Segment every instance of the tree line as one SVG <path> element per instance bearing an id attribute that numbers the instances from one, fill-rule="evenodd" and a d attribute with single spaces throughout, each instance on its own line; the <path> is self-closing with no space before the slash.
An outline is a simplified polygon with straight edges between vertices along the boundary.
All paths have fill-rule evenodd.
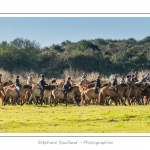
<path id="1" fill-rule="evenodd" d="M 27 39 L 17 38 L 10 42 L 4 41 L 0 42 L 0 68 L 1 68 L 10 72 L 16 72 L 18 73 L 22 71 L 26 71 L 30 72 L 31 70 L 36 72 L 40 74 L 44 74 L 48 77 L 52 77 L 54 75 L 60 77 L 65 69 L 71 68 L 76 71 L 83 71 L 88 73 L 93 72 L 98 72 L 103 75 L 108 76 L 113 72 L 117 73 L 121 75 L 124 75 L 131 71 L 138 71 L 145 70 L 150 68 L 150 36 L 148 36 L 143 39 L 138 41 L 133 38 L 126 39 L 120 40 L 104 39 L 100 38 L 91 40 L 81 40 L 77 42 L 72 42 L 68 40 L 64 41 L 60 44 L 54 44 L 48 47 L 43 47 L 41 48 L 39 43 L 35 41 L 31 41 Z"/>

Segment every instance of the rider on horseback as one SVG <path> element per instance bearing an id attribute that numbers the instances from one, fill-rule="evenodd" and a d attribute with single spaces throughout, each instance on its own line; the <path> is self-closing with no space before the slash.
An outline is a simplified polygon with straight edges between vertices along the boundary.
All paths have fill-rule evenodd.
<path id="1" fill-rule="evenodd" d="M 120 84 L 125 84 L 125 77 L 123 75 L 121 81 L 120 79 Z"/>
<path id="2" fill-rule="evenodd" d="M 97 93 L 98 94 L 101 87 L 100 77 L 101 78 L 100 76 L 97 76 L 95 87 L 95 93 Z"/>
<path id="3" fill-rule="evenodd" d="M 16 81 L 15 83 L 18 95 L 19 97 L 20 93 L 20 89 L 21 85 L 19 80 L 19 76 L 17 76 Z"/>
<path id="4" fill-rule="evenodd" d="M 52 84 L 55 83 L 56 83 L 56 77 L 54 75 L 52 79 Z"/>
<path id="5" fill-rule="evenodd" d="M 39 83 L 41 90 L 40 95 L 43 96 L 44 89 L 44 85 L 48 85 L 45 81 L 44 76 L 43 74 L 39 82 Z"/>
<path id="6" fill-rule="evenodd" d="M 81 78 L 81 80 L 86 80 L 86 73 L 84 72 Z"/>
<path id="7" fill-rule="evenodd" d="M 135 72 L 135 78 L 134 76 L 135 82 L 138 82 L 138 72 Z"/>
<path id="8" fill-rule="evenodd" d="M 68 77 L 68 79 L 64 84 L 63 89 L 64 95 L 64 99 L 68 98 L 67 97 L 67 94 L 70 88 L 72 87 L 70 81 L 71 81 L 71 77 Z"/>
<path id="9" fill-rule="evenodd" d="M 141 83 L 142 82 L 147 82 L 145 75 L 142 75 Z"/>
<path id="10" fill-rule="evenodd" d="M 150 82 L 150 76 L 148 72 L 146 78 L 147 82 Z"/>
<path id="11" fill-rule="evenodd" d="M 32 85 L 32 78 L 31 74 L 28 74 L 27 83 L 28 85 Z"/>
<path id="12" fill-rule="evenodd" d="M 113 75 L 115 74 L 113 72 L 110 77 L 110 82 L 112 87 L 114 87 L 116 94 L 118 90 L 117 87 L 117 77 L 116 79 L 117 75 Z"/>
<path id="13" fill-rule="evenodd" d="M 135 83 L 136 81 L 134 77 L 134 75 L 132 75 L 130 81 L 131 82 Z"/>

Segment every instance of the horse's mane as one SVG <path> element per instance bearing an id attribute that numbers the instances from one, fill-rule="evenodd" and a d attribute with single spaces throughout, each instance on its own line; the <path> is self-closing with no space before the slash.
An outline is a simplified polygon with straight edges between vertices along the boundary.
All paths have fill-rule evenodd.
<path id="1" fill-rule="evenodd" d="M 56 88 L 56 86 L 59 86 L 54 84 L 50 84 L 45 86 L 44 85 L 44 89 L 48 90 L 52 90 Z"/>
<path id="2" fill-rule="evenodd" d="M 137 82 L 133 84 L 136 85 L 138 87 L 142 86 L 141 85 L 141 82 Z"/>
<path id="3" fill-rule="evenodd" d="M 30 85 L 23 85 L 22 87 L 26 89 L 29 88 L 27 89 L 32 89 L 32 86 Z"/>
<path id="4" fill-rule="evenodd" d="M 125 84 L 118 84 L 122 87 L 127 87 L 127 84 L 123 83 Z"/>
<path id="5" fill-rule="evenodd" d="M 102 87 L 109 86 L 109 84 L 108 83 L 104 83 L 102 86 Z"/>
<path id="6" fill-rule="evenodd" d="M 3 83 L 3 86 L 5 86 L 9 83 L 13 84 L 14 83 L 10 80 L 8 81 Z"/>

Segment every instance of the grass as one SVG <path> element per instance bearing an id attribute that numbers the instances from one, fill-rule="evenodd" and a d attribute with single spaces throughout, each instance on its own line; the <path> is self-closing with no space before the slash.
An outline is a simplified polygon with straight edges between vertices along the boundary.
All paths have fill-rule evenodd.
<path id="1" fill-rule="evenodd" d="M 71 105 L 67 107 L 64 105 L 60 105 L 56 107 L 51 107 L 47 105 L 39 106 L 32 106 L 34 105 L 29 106 L 23 105 L 25 106 L 0 106 L 0 133 L 150 133 L 150 106 L 97 106 L 93 105 L 84 107 L 79 107 Z"/>

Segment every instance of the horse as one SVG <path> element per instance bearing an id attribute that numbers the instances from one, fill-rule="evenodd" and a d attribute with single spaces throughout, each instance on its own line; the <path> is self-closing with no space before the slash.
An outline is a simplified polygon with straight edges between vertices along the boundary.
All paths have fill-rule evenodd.
<path id="1" fill-rule="evenodd" d="M 7 81 L 3 83 L 0 84 L 4 87 L 7 86 L 8 86 L 13 84 L 14 83 L 10 80 L 8 81 Z"/>
<path id="2" fill-rule="evenodd" d="M 64 94 L 63 90 L 59 90 L 57 91 L 53 90 L 52 92 L 53 98 L 54 96 L 55 106 L 56 104 L 57 99 L 58 100 L 62 100 L 65 101 L 67 107 L 68 102 L 74 101 L 72 102 L 77 103 L 78 107 L 79 105 L 80 104 L 76 101 L 75 97 L 80 95 L 79 87 L 78 86 L 74 86 L 70 88 L 67 94 L 67 99 L 64 98 Z"/>
<path id="3" fill-rule="evenodd" d="M 4 93 L 5 93 L 7 89 L 14 89 L 15 88 L 15 84 L 10 84 L 12 85 L 3 86 L 3 89 Z"/>
<path id="4" fill-rule="evenodd" d="M 20 89 L 20 95 L 17 94 L 16 89 L 9 89 L 11 88 L 6 89 L 5 96 L 3 100 L 4 107 L 6 105 L 10 97 L 14 98 L 18 98 L 20 101 L 20 105 L 23 105 L 24 104 L 24 100 L 22 103 L 23 98 L 25 98 L 25 95 L 27 91 L 30 92 L 31 92 L 32 86 L 28 85 L 22 85 Z"/>
<path id="5" fill-rule="evenodd" d="M 94 101 L 98 99 L 98 93 L 95 92 L 95 87 L 94 89 L 92 85 L 91 87 L 93 88 L 88 88 L 87 86 L 87 89 L 83 89 L 85 90 L 81 92 L 81 103 L 80 103 L 82 106 L 84 100 L 85 102 L 86 106 L 89 102 L 90 104 L 91 99 L 92 100 L 94 105 Z M 109 83 L 106 83 L 102 84 L 101 88 L 107 86 L 109 86 Z"/>
<path id="6" fill-rule="evenodd" d="M 131 85 L 132 89 L 131 92 L 129 96 L 129 103 L 130 105 L 136 103 L 137 102 L 139 104 L 143 104 L 143 90 L 147 88 L 147 83 L 139 82 L 135 82 L 137 83 L 132 83 L 132 87 Z M 142 99 L 142 102 L 139 100 Z"/>
<path id="7" fill-rule="evenodd" d="M 129 90 L 130 91 L 131 89 L 130 84 L 119 84 L 118 86 L 118 90 L 117 94 L 114 90 L 115 89 L 110 89 L 110 88 L 109 86 L 105 86 L 101 88 L 98 96 L 98 104 L 104 105 L 105 104 L 109 105 L 108 104 L 106 100 L 106 97 L 109 97 L 114 100 L 116 105 L 117 105 L 117 101 L 118 103 L 117 99 L 120 98 L 122 102 L 122 104 L 126 106 L 126 104 L 124 100 L 123 99 L 123 95 L 124 97 L 125 90 Z"/>
<path id="8" fill-rule="evenodd" d="M 38 84 L 35 84 L 32 89 L 32 93 L 29 99 L 29 104 L 30 104 L 32 99 L 33 99 L 35 104 L 36 104 L 37 106 L 38 102 L 37 98 L 40 98 L 40 103 L 42 106 L 43 102 L 43 98 L 48 98 L 49 101 L 51 99 L 52 91 L 53 90 L 55 89 L 58 90 L 58 85 L 56 84 L 51 84 L 44 86 L 44 89 L 43 96 L 40 95 L 41 91 L 41 90 Z"/>
<path id="9" fill-rule="evenodd" d="M 3 104 L 3 100 L 5 96 L 5 94 L 2 86 L 0 86 L 0 98 L 2 101 L 2 106 Z"/>
<path id="10" fill-rule="evenodd" d="M 89 88 L 91 89 L 88 89 L 82 92 L 81 95 L 81 100 L 80 105 L 83 105 L 83 102 L 84 100 L 86 105 L 91 102 L 89 101 L 92 100 L 94 104 L 94 100 L 97 99 L 98 99 L 98 93 L 95 93 L 95 89 L 93 88 Z"/>

